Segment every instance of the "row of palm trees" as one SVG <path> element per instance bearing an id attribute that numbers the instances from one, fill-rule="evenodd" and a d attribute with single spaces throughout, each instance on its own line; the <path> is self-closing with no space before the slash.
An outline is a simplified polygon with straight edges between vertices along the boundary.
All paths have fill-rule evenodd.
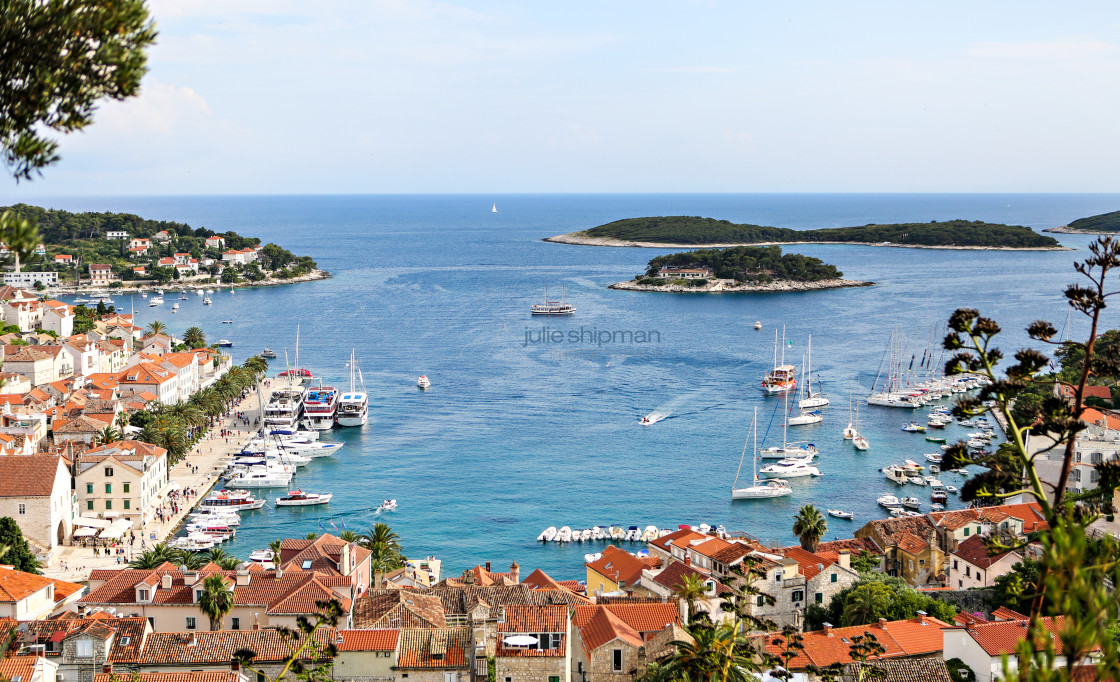
<path id="1" fill-rule="evenodd" d="M 129 568 L 148 569 L 153 569 L 168 561 L 176 566 L 184 566 L 189 570 L 197 570 L 208 563 L 213 562 L 224 570 L 232 570 L 236 568 L 240 559 L 220 548 L 215 548 L 202 552 L 193 552 L 174 548 L 161 543 L 137 555 L 128 564 Z"/>

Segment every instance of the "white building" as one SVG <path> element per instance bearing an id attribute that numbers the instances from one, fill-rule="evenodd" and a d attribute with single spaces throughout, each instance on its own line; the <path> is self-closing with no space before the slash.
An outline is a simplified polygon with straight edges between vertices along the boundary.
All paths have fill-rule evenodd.
<path id="1" fill-rule="evenodd" d="M 41 551 L 49 551 L 66 541 L 72 531 L 75 514 L 70 472 L 62 458 L 51 455 L 32 455 L 19 457 L 0 457 L 0 516 L 8 516 L 15 520 L 30 543 Z"/>
<path id="2" fill-rule="evenodd" d="M 91 449 L 82 454 L 78 460 L 78 471 L 75 480 L 79 512 L 86 518 L 103 518 L 124 517 L 132 520 L 138 528 L 153 518 L 159 505 L 163 500 L 163 494 L 168 481 L 167 453 L 164 449 L 138 441 L 119 441 L 111 444 Z"/>
<path id="3" fill-rule="evenodd" d="M 108 231 L 106 234 L 106 239 L 129 239 L 129 234 L 125 231 Z"/>
<path id="4" fill-rule="evenodd" d="M 107 285 L 112 279 L 112 270 L 110 265 L 106 264 L 89 264 L 89 274 L 93 285 Z"/>
<path id="5" fill-rule="evenodd" d="M 58 272 L 34 271 L 31 272 L 15 272 L 3 273 L 2 280 L 4 284 L 12 286 L 22 287 L 33 286 L 38 282 L 45 286 L 53 286 L 58 284 Z"/>

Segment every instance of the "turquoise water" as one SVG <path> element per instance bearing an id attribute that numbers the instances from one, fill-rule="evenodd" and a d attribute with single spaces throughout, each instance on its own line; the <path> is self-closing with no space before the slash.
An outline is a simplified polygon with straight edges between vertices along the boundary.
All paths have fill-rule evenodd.
<path id="1" fill-rule="evenodd" d="M 607 284 L 634 276 L 661 250 L 581 247 L 543 243 L 540 238 L 631 216 L 688 214 L 797 228 L 965 218 L 1048 227 L 1117 208 L 1118 195 L 413 195 L 395 196 L 77 198 L 26 202 L 67 209 L 122 211 L 258 236 L 314 258 L 335 277 L 318 283 L 216 294 L 210 308 L 193 296 L 176 315 L 135 299 L 140 323 L 161 319 L 177 332 L 199 323 L 212 338 L 231 338 L 237 361 L 266 347 L 293 354 L 296 325 L 301 324 L 301 361 L 336 386 L 348 381 L 347 360 L 355 347 L 371 399 L 369 426 L 335 430 L 329 437 L 347 444 L 335 458 L 310 464 L 294 482 L 305 489 L 336 494 L 328 509 L 266 509 L 246 516 L 232 550 L 243 555 L 271 540 L 334 526 L 361 530 L 377 519 L 372 511 L 383 498 L 397 498 L 400 507 L 387 516 L 411 556 L 435 554 L 454 572 L 483 561 L 543 568 L 556 577 L 582 577 L 585 546 L 541 546 L 533 541 L 545 526 L 720 524 L 777 542 L 792 542 L 791 517 L 804 502 L 856 512 L 856 522 L 829 519 L 829 537 L 845 537 L 866 520 L 881 517 L 874 498 L 892 488 L 877 469 L 937 448 L 898 429 L 911 413 L 862 405 L 861 417 L 873 449 L 859 454 L 840 438 L 852 381 L 865 393 L 873 381 L 893 328 L 925 341 L 957 306 L 976 307 L 998 319 L 1007 331 L 1004 349 L 1026 343 L 1023 327 L 1040 316 L 1064 324 L 1063 286 L 1075 280 L 1071 265 L 1085 251 L 994 253 L 824 245 L 786 247 L 834 263 L 850 278 L 875 281 L 876 287 L 792 294 L 669 295 L 607 290 Z M 823 424 L 793 430 L 818 444 L 823 478 L 793 481 L 794 495 L 781 500 L 731 503 L 729 492 L 755 405 L 765 432 L 777 403 L 756 389 L 773 353 L 774 329 L 783 325 L 791 342 L 786 358 L 798 363 L 811 333 L 814 365 L 833 401 Z M 545 285 L 579 307 L 572 319 L 530 320 L 528 306 L 542 297 Z M 639 426 L 640 416 L 656 410 L 670 415 L 652 427 Z M 432 378 L 432 390 L 419 392 L 414 383 L 421 372 Z M 544 326 L 563 342 L 534 343 Z M 1068 246 L 1084 247 L 1089 237 L 1059 235 Z M 781 434 L 774 417 L 767 445 Z M 906 490 L 928 502 L 928 488 Z M 959 486 L 960 478 L 948 473 L 942 480 Z"/>

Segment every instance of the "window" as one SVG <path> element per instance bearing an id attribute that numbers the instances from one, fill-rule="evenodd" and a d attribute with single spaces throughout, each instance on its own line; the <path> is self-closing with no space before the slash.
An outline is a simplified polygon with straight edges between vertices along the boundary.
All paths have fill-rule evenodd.
<path id="1" fill-rule="evenodd" d="M 196 630 L 196 617 L 186 617 L 185 622 L 185 629 L 190 630 Z"/>
<path id="2" fill-rule="evenodd" d="M 203 590 L 196 590 L 195 593 L 195 600 L 196 602 L 200 601 L 203 593 Z"/>
<path id="3" fill-rule="evenodd" d="M 258 672 L 256 678 L 257 682 L 267 682 L 267 678 L 263 672 Z"/>
<path id="4" fill-rule="evenodd" d="M 87 510 L 93 510 L 94 508 L 94 501 L 92 500 L 88 500 L 87 503 Z"/>
<path id="5" fill-rule="evenodd" d="M 240 630 L 240 617 L 231 617 L 231 630 Z"/>
<path id="6" fill-rule="evenodd" d="M 90 483 L 86 485 L 87 493 L 88 494 L 93 494 L 94 490 L 94 484 Z"/>
<path id="7" fill-rule="evenodd" d="M 621 672 L 623 667 L 623 650 L 619 649 L 614 649 L 612 652 L 613 656 L 612 661 L 612 671 L 617 672 Z"/>
<path id="8" fill-rule="evenodd" d="M 966 526 L 964 529 L 964 537 L 969 537 L 970 531 L 970 529 Z"/>
<path id="9" fill-rule="evenodd" d="M 107 494 L 111 494 L 112 490 L 112 484 L 110 483 L 106 483 L 105 486 L 105 493 Z"/>
<path id="10" fill-rule="evenodd" d="M 112 467 L 105 467 L 104 472 L 104 476 L 107 477 L 111 477 L 115 474 Z"/>
<path id="11" fill-rule="evenodd" d="M 560 676 L 549 676 L 548 678 L 548 682 L 560 682 Z"/>
<path id="12" fill-rule="evenodd" d="M 838 577 L 836 573 L 832 573 L 831 576 L 830 582 L 832 583 L 836 583 L 838 579 Z"/>
<path id="13" fill-rule="evenodd" d="M 126 499 L 123 502 L 123 508 L 127 510 L 128 509 L 130 509 L 130 500 Z"/>
<path id="14" fill-rule="evenodd" d="M 93 656 L 93 644 L 91 640 L 85 639 L 81 639 L 76 642 L 76 656 L 81 657 L 88 658 Z"/>
<path id="15" fill-rule="evenodd" d="M 954 570 L 958 570 L 958 560 L 954 559 L 953 562 L 953 568 Z"/>
<path id="16" fill-rule="evenodd" d="M 112 508 L 112 500 L 106 500 L 105 506 L 106 510 L 111 510 Z"/>
<path id="17" fill-rule="evenodd" d="M 823 593 L 819 592 L 815 594 L 815 602 L 819 604 L 823 603 Z"/>
<path id="18" fill-rule="evenodd" d="M 125 493 L 129 493 L 130 491 L 130 484 L 128 483 L 124 483 L 123 486 L 123 492 Z"/>
<path id="19" fill-rule="evenodd" d="M 148 590 L 138 590 L 138 601 L 146 601 L 149 599 L 149 595 Z"/>
<path id="20" fill-rule="evenodd" d="M 760 607 L 765 605 L 765 597 L 762 595 L 760 595 L 756 597 L 756 605 Z"/>
<path id="21" fill-rule="evenodd" d="M 795 602 L 800 602 L 804 600 L 804 594 L 803 590 L 796 590 L 792 592 L 791 598 Z"/>
<path id="22" fill-rule="evenodd" d="M 970 570 L 970 566 L 966 566 L 965 571 L 966 576 L 970 576 L 971 575 Z"/>
<path id="23" fill-rule="evenodd" d="M 23 503 L 19 503 L 18 508 L 18 514 L 23 516 L 26 512 L 26 505 Z"/>

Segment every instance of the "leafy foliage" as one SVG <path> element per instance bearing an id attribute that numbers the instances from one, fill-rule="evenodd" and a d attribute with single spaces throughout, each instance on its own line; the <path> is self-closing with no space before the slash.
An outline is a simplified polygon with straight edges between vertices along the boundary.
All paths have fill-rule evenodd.
<path id="1" fill-rule="evenodd" d="M 957 611 L 953 606 L 918 592 L 905 583 L 905 579 L 879 574 L 862 575 L 858 582 L 836 594 L 826 608 L 810 610 L 806 614 L 806 629 L 819 629 L 824 622 L 845 626 L 869 624 L 877 622 L 879 618 L 897 620 L 917 617 L 918 610 L 946 622 L 951 622 Z"/>
<path id="2" fill-rule="evenodd" d="M 296 628 L 281 626 L 275 628 L 291 653 L 275 677 L 270 677 L 261 670 L 252 666 L 257 653 L 247 648 L 233 653 L 233 661 L 253 673 L 260 679 L 276 682 L 290 677 L 306 682 L 329 682 L 333 679 L 331 673 L 334 658 L 338 653 L 335 643 L 316 636 L 317 631 L 325 627 L 336 627 L 346 614 L 338 600 L 332 599 L 328 601 L 316 601 L 318 612 L 314 623 L 305 616 L 298 616 Z M 309 668 L 305 661 L 310 661 L 313 665 Z"/>
<path id="3" fill-rule="evenodd" d="M 40 565 L 31 551 L 28 543 L 16 521 L 10 517 L 1 517 L 0 522 L 0 548 L 5 548 L 1 558 L 5 564 L 11 565 L 17 570 L 38 574 Z"/>
<path id="4" fill-rule="evenodd" d="M 1088 232 L 1120 232 L 1120 211 L 1106 213 L 1083 218 L 1077 219 L 1069 223 L 1067 227 L 1073 230 Z"/>
<path id="5" fill-rule="evenodd" d="M 827 522 L 823 515 L 813 505 L 809 504 L 801 507 L 794 518 L 793 532 L 799 539 L 802 548 L 810 552 L 815 552 L 820 541 L 827 531 Z"/>
<path id="6" fill-rule="evenodd" d="M 825 263 L 817 258 L 795 254 L 783 254 L 779 246 L 759 247 L 742 246 L 723 249 L 708 249 L 658 256 L 649 261 L 647 276 L 652 278 L 663 267 L 709 267 L 717 277 L 747 282 L 767 282 L 773 279 L 801 281 L 815 281 L 840 278 L 843 274 L 833 266 Z"/>
<path id="7" fill-rule="evenodd" d="M 146 68 L 146 49 L 155 41 L 156 31 L 143 0 L 122 0 L 106 3 L 77 0 L 9 0 L 0 5 L 0 101 L 0 148 L 5 162 L 17 179 L 28 179 L 58 159 L 57 142 L 45 136 L 50 131 L 68 133 L 89 126 L 98 99 L 122 100 L 137 94 Z"/>
<path id="8" fill-rule="evenodd" d="M 942 222 L 889 224 L 869 224 L 864 226 L 805 230 L 732 223 L 725 220 L 686 216 L 632 218 L 616 221 L 581 232 L 580 236 L 636 241 L 700 245 L 709 244 L 787 242 L 857 242 L 876 243 L 887 242 L 898 244 L 928 246 L 993 246 L 1019 248 L 1058 247 L 1059 243 L 1054 238 L 1039 234 L 1028 227 L 989 223 L 981 221 L 954 220 Z"/>

